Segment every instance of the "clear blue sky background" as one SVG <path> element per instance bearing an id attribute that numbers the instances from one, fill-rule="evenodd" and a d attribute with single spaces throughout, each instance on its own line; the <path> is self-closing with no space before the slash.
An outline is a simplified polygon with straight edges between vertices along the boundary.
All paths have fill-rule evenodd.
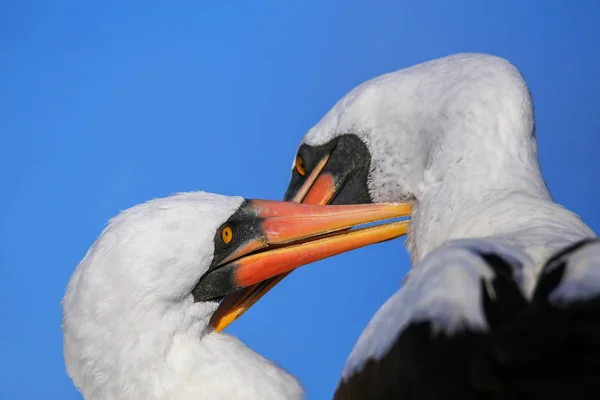
<path id="1" fill-rule="evenodd" d="M 62 355 L 60 301 L 70 274 L 109 219 L 120 210 L 154 197 L 195 189 L 248 197 L 281 199 L 288 182 L 291 161 L 301 136 L 349 89 L 376 75 L 463 50 L 503 55 L 519 67 L 530 85 L 536 106 L 540 157 L 545 176 L 556 200 L 581 215 L 596 232 L 600 232 L 598 205 L 600 110 L 600 3 L 594 0 L 564 1 L 314 1 L 293 2 L 209 2 L 163 2 L 115 2 L 111 5 L 85 5 L 81 2 L 2 2 L 0 17 L 0 344 L 0 399 L 80 399 L 65 371 Z M 312 400 L 330 397 L 349 351 L 372 314 L 398 286 L 409 264 L 400 240 L 351 253 L 296 271 L 230 329 L 251 347 L 285 367 L 300 378 Z"/>

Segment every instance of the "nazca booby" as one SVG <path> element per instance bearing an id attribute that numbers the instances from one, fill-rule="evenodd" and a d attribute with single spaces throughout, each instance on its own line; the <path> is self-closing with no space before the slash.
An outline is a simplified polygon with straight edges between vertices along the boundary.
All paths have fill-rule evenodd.
<path id="1" fill-rule="evenodd" d="M 600 353 L 596 339 L 600 331 L 600 244 L 593 231 L 574 213 L 553 202 L 539 167 L 532 97 L 519 70 L 505 59 L 485 54 L 457 54 L 389 73 L 365 82 L 348 93 L 305 135 L 293 160 L 292 177 L 284 199 L 316 204 L 348 204 L 396 201 L 405 201 L 413 205 L 407 244 L 413 266 L 400 289 L 377 312 L 357 342 L 346 363 L 334 398 L 468 399 L 473 398 L 570 398 L 600 392 Z"/>
<path id="2" fill-rule="evenodd" d="M 216 331 L 212 328 L 227 311 L 227 306 L 219 305 L 219 300 L 243 287 L 256 284 L 292 268 L 353 249 L 402 236 L 407 230 L 406 221 L 382 224 L 372 227 L 350 230 L 353 226 L 407 215 L 403 205 L 315 206 L 223 196 L 201 192 L 191 192 L 154 200 L 132 207 L 112 219 L 72 274 L 62 303 L 64 356 L 68 374 L 86 399 L 168 400 L 208 399 L 300 399 L 304 392 L 296 379 L 270 361 L 255 353 L 234 337 Z"/>

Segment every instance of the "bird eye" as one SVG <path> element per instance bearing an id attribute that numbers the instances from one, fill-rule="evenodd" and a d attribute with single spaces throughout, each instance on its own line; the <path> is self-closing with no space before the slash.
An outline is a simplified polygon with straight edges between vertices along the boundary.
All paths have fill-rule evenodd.
<path id="1" fill-rule="evenodd" d="M 229 226 L 227 226 L 222 230 L 221 235 L 222 239 L 225 244 L 229 244 L 231 242 L 233 235 L 232 228 Z"/>
<path id="2" fill-rule="evenodd" d="M 306 172 L 304 166 L 303 158 L 298 156 L 296 159 L 296 164 L 295 166 L 298 173 L 302 176 L 304 176 Z"/>

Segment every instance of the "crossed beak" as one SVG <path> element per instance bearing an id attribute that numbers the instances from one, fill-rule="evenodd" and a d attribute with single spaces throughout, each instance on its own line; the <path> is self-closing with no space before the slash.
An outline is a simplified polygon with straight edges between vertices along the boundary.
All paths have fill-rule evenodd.
<path id="1" fill-rule="evenodd" d="M 221 331 L 246 311 L 261 297 L 295 268 L 329 257 L 355 249 L 397 238 L 406 234 L 408 230 L 408 221 L 395 221 L 369 227 L 356 228 L 357 226 L 406 216 L 410 214 L 410 205 L 403 203 L 349 205 L 314 205 L 262 200 L 251 200 L 248 204 L 251 216 L 255 221 L 257 232 L 252 238 L 236 247 L 207 277 L 206 287 L 221 285 L 225 282 L 231 287 L 230 293 L 224 299 L 210 321 L 216 331 Z"/>

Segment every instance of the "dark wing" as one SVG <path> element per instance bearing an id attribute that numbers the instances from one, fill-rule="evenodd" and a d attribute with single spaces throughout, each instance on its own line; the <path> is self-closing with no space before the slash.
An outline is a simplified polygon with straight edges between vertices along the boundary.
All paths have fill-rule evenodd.
<path id="1" fill-rule="evenodd" d="M 334 396 L 336 400 L 361 399 L 545 399 L 600 398 L 600 240 L 591 239 L 579 242 L 559 252 L 545 264 L 530 301 L 523 296 L 521 276 L 522 264 L 527 261 L 517 250 L 491 246 L 480 241 L 460 242 L 432 253 L 413 269 L 405 284 L 376 314 L 354 348 Z"/>

